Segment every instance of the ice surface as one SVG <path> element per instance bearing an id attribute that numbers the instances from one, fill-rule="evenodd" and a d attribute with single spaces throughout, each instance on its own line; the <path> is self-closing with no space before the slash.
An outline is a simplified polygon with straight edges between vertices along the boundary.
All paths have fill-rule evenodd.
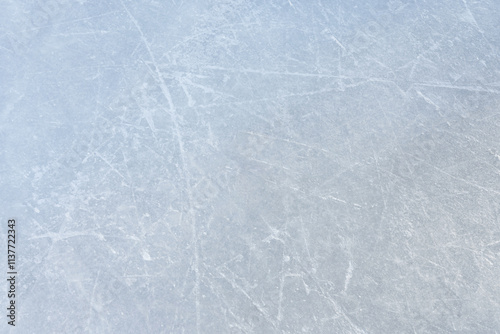
<path id="1" fill-rule="evenodd" d="M 17 1 L 3 1 L 0 16 L 0 167 L 1 241 L 6 248 L 6 220 L 14 216 L 18 223 L 18 316 L 16 330 L 25 333 L 500 333 L 500 34 L 498 1 L 328 0 L 87 1 L 63 0 Z M 0 307 L 8 307 L 7 293 L 2 291 Z M 11 331 L 4 314 L 1 333 Z"/>

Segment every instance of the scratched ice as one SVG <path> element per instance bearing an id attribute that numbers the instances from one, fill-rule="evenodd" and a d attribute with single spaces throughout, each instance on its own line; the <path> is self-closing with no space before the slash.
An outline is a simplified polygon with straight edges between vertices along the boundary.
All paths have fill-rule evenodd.
<path id="1" fill-rule="evenodd" d="M 425 1 L 401 0 L 346 1 L 334 0 L 86 1 L 57 0 L 17 1 L 4 1 L 0 13 L 0 188 L 2 240 L 7 240 L 7 219 L 17 219 L 17 331 L 25 333 L 500 333 L 500 38 L 498 1 L 447 0 Z M 0 305 L 5 311 L 9 301 L 6 293 L 1 294 Z M 1 333 L 10 331 L 4 311 Z"/>

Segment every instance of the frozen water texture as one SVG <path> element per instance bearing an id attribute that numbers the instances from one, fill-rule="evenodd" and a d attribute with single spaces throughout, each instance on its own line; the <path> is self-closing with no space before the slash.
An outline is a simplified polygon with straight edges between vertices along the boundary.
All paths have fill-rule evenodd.
<path id="1" fill-rule="evenodd" d="M 301 0 L 129 1 L 42 0 L 38 1 L 3 1 L 0 17 L 0 198 L 3 225 L 11 217 L 18 219 L 18 333 L 500 333 L 500 38 L 498 1 L 404 0 L 349 1 Z M 2 292 L 0 304 L 6 307 L 7 296 Z M 7 241 L 5 226 L 0 237 Z"/>

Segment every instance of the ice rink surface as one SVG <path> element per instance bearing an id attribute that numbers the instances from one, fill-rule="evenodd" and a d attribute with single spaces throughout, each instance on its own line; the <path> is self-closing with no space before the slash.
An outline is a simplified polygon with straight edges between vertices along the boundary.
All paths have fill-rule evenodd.
<path id="1" fill-rule="evenodd" d="M 0 183 L 2 270 L 7 278 L 7 219 L 17 219 L 17 315 L 15 329 L 8 325 L 7 311 L 2 312 L 1 333 L 185 333 L 189 334 L 284 333 L 429 333 L 500 334 L 500 2 L 493 0 L 380 0 L 376 1 L 318 0 L 104 1 L 76 0 L 3 1 L 0 13 Z M 7 281 L 2 278 L 0 308 L 8 308 Z"/>

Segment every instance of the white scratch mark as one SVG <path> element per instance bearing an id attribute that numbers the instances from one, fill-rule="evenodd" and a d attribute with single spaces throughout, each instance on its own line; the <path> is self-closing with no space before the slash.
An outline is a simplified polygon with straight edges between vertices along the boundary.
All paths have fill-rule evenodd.
<path id="1" fill-rule="evenodd" d="M 353 266 L 351 261 L 349 261 L 349 265 L 347 270 L 346 277 L 344 285 L 343 293 L 346 293 L 347 290 L 351 279 L 352 277 L 354 267 Z"/>

